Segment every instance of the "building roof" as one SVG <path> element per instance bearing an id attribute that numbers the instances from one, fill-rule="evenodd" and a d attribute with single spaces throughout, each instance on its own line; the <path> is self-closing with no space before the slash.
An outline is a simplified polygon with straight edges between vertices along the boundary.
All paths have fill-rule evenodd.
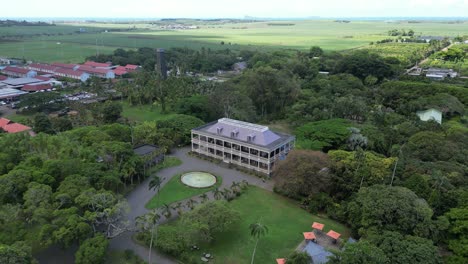
<path id="1" fill-rule="evenodd" d="M 22 78 L 13 78 L 5 80 L 4 80 L 1 82 L 12 86 L 16 86 L 29 84 L 34 83 L 41 82 L 42 80 L 35 78 L 31 78 L 26 77 Z"/>
<path id="2" fill-rule="evenodd" d="M 111 64 L 113 63 L 107 62 L 109 63 L 100 63 L 92 61 L 86 61 L 83 65 L 89 66 L 92 67 L 107 68 L 113 65 Z"/>
<path id="3" fill-rule="evenodd" d="M 80 76 L 85 73 L 85 72 L 77 70 L 76 71 L 72 69 L 57 69 L 55 72 L 56 74 L 59 73 L 67 75 L 78 76 Z"/>
<path id="4" fill-rule="evenodd" d="M 36 76 L 35 79 L 38 79 L 42 81 L 49 81 L 51 78 L 44 76 Z"/>
<path id="5" fill-rule="evenodd" d="M 26 74 L 31 71 L 30 70 L 25 68 L 17 67 L 8 66 L 3 69 L 4 72 L 13 72 L 22 74 Z"/>
<path id="6" fill-rule="evenodd" d="M 311 256 L 314 264 L 320 264 L 327 263 L 328 261 L 329 256 L 334 255 L 322 246 L 316 243 L 309 242 L 311 243 L 307 243 L 306 247 L 302 250 L 305 252 L 310 256 Z"/>
<path id="7" fill-rule="evenodd" d="M 2 128 L 5 132 L 10 133 L 16 133 L 31 130 L 31 127 L 26 126 L 18 123 L 15 123 L 5 118 L 0 118 L 0 128 Z"/>
<path id="8" fill-rule="evenodd" d="M 194 129 L 196 131 L 201 131 L 231 139 L 246 142 L 250 144 L 268 148 L 268 147 L 272 147 L 288 139 L 293 138 L 293 136 L 272 131 L 266 126 L 225 118 L 222 118 L 216 121 Z"/>
<path id="9" fill-rule="evenodd" d="M 11 88 L 2 88 L 4 89 L 0 89 L 0 99 L 10 98 L 19 96 L 25 94 L 27 94 L 27 92 L 26 92 Z"/>
<path id="10" fill-rule="evenodd" d="M 95 74 L 106 74 L 112 70 L 100 68 L 94 68 L 90 66 L 82 65 L 80 65 L 78 69 L 81 71 L 88 73 Z"/>
<path id="11" fill-rule="evenodd" d="M 0 81 L 2 81 L 8 79 L 8 77 L 6 76 L 0 75 Z"/>
<path id="12" fill-rule="evenodd" d="M 331 230 L 327 233 L 327 237 L 328 236 L 336 240 L 341 236 L 341 234 L 336 232 L 332 230 Z"/>
<path id="13" fill-rule="evenodd" d="M 130 70 L 136 70 L 140 67 L 138 65 L 128 64 L 125 66 L 124 67 L 125 69 Z"/>
<path id="14" fill-rule="evenodd" d="M 136 147 L 133 149 L 135 154 L 140 156 L 144 156 L 150 154 L 159 149 L 157 146 L 148 144 L 144 144 L 146 145 L 143 145 Z"/>
<path id="15" fill-rule="evenodd" d="M 56 63 L 52 63 L 51 65 L 57 67 L 68 69 L 73 69 L 78 65 L 74 64 L 67 64 L 55 62 Z"/>
<path id="16" fill-rule="evenodd" d="M 323 230 L 324 226 L 324 224 L 316 222 L 314 222 L 313 221 L 312 228 L 319 230 Z"/>
<path id="17" fill-rule="evenodd" d="M 277 264 L 285 264 L 286 263 L 286 259 L 282 258 L 278 259 L 276 259 Z"/>
<path id="18" fill-rule="evenodd" d="M 57 68 L 57 66 L 50 65 L 48 64 L 37 63 L 33 63 L 28 66 L 30 68 L 38 69 L 42 71 L 46 70 L 47 71 L 55 71 Z"/>
<path id="19" fill-rule="evenodd" d="M 28 84 L 24 86 L 23 87 L 21 90 L 29 92 L 39 91 L 44 90 L 51 89 L 52 87 L 53 86 L 49 83 L 43 83 L 39 84 Z"/>
<path id="20" fill-rule="evenodd" d="M 316 239 L 316 237 L 314 233 L 312 232 L 304 232 L 303 235 L 305 240 L 312 240 Z"/>
<path id="21" fill-rule="evenodd" d="M 126 68 L 122 66 L 119 66 L 117 67 L 113 70 L 116 75 L 122 75 L 128 73 L 128 72 Z"/>

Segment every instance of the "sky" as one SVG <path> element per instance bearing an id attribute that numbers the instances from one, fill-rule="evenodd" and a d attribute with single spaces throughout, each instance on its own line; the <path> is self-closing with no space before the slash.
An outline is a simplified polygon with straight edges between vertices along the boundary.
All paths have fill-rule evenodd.
<path id="1" fill-rule="evenodd" d="M 11 17 L 33 18 L 48 17 L 114 18 L 241 18 L 245 16 L 277 18 L 300 18 L 317 16 L 324 17 L 468 17 L 468 0 L 323 0 L 168 0 L 164 1 L 156 0 L 77 0 L 73 1 L 63 0 L 14 0 L 3 4 L 0 10 L 0 17 L 6 18 Z"/>

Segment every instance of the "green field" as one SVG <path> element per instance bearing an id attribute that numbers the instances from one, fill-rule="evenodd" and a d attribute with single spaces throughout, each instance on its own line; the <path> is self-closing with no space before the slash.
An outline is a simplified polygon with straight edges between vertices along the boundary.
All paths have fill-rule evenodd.
<path id="1" fill-rule="evenodd" d="M 126 102 L 121 104 L 123 105 L 123 109 L 122 116 L 132 121 L 141 121 L 139 122 L 148 121 L 152 121 L 165 120 L 178 115 L 173 113 L 161 113 L 160 107 L 155 105 L 141 105 L 133 106 Z"/>
<path id="2" fill-rule="evenodd" d="M 313 215 L 299 208 L 296 203 L 281 196 L 265 190 L 255 187 L 250 187 L 247 191 L 239 197 L 229 203 L 229 206 L 241 213 L 241 222 L 230 230 L 214 236 L 214 243 L 200 246 L 203 252 L 208 252 L 213 253 L 216 263 L 250 263 L 251 255 L 254 247 L 255 241 L 250 235 L 249 228 L 250 224 L 260 221 L 268 227 L 269 231 L 267 235 L 261 238 L 259 242 L 255 259 L 255 263 L 274 263 L 276 258 L 287 257 L 303 240 L 303 232 L 311 231 L 311 224 L 315 221 L 320 222 L 325 224 L 325 231 L 332 229 L 342 234 L 344 239 L 349 238 L 349 230 L 344 226 L 332 220 Z M 218 262 L 217 260 L 221 260 L 224 262 Z"/>
<path id="3" fill-rule="evenodd" d="M 371 45 L 365 48 L 373 52 L 381 55 L 385 57 L 396 57 L 406 65 L 409 66 L 413 64 L 418 61 L 422 60 L 425 56 L 426 53 L 429 48 L 429 44 L 419 43 L 385 43 L 381 44 L 377 44 Z"/>
<path id="4" fill-rule="evenodd" d="M 155 196 L 144 206 L 149 209 L 153 209 L 164 204 L 170 205 L 175 202 L 190 198 L 207 192 L 213 190 L 221 185 L 222 181 L 221 177 L 216 176 L 217 180 L 216 184 L 214 186 L 206 188 L 195 188 L 189 187 L 183 184 L 180 179 L 181 174 L 177 174 L 179 175 L 174 175 L 172 179 L 162 188 L 159 194 Z"/>
<path id="5" fill-rule="evenodd" d="M 117 48 L 160 47 L 164 48 L 177 47 L 188 47 L 196 49 L 203 47 L 215 49 L 271 49 L 282 48 L 307 49 L 311 46 L 320 46 L 325 50 L 344 50 L 367 46 L 369 43 L 388 38 L 387 31 L 391 29 L 413 29 L 417 35 L 426 35 L 449 36 L 468 35 L 468 23 L 424 22 L 419 23 L 372 21 L 353 21 L 349 23 L 339 23 L 332 21 L 310 20 L 312 21 L 281 21 L 281 23 L 288 23 L 292 26 L 275 26 L 273 21 L 263 22 L 215 24 L 199 23 L 199 29 L 189 30 L 161 30 L 156 26 L 148 24 L 67 24 L 54 27 L 22 27 L 0 28 L 0 36 L 15 36 L 22 33 L 25 37 L 10 39 L 0 39 L 0 56 L 15 57 L 47 62 L 55 61 L 74 62 L 82 62 L 86 56 L 98 53 L 108 53 Z M 127 30 L 134 27 L 134 31 L 112 32 L 102 32 L 106 30 L 113 30 L 118 29 Z M 71 34 L 80 28 L 86 28 L 86 34 Z M 222 40 L 226 45 L 221 45 Z"/>

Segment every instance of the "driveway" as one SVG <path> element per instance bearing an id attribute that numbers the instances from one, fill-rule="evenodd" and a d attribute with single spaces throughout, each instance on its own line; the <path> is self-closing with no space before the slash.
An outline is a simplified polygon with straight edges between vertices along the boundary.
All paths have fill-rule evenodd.
<path id="1" fill-rule="evenodd" d="M 251 185 L 254 185 L 272 192 L 273 184 L 270 180 L 265 182 L 261 179 L 257 177 L 240 172 L 234 169 L 230 169 L 220 165 L 194 157 L 188 155 L 190 148 L 185 148 L 178 149 L 170 156 L 174 156 L 183 161 L 181 165 L 161 170 L 157 174 L 164 179 L 161 185 L 161 188 L 176 174 L 192 171 L 206 171 L 218 176 L 222 177 L 223 181 L 219 189 L 229 188 L 234 181 L 239 182 L 245 180 Z M 148 212 L 145 205 L 157 192 L 148 189 L 148 182 L 151 180 L 148 178 L 133 190 L 127 197 L 131 210 L 128 215 L 128 219 L 130 222 L 131 229 L 135 227 L 135 218 Z M 116 249 L 120 250 L 131 249 L 144 260 L 148 259 L 149 250 L 145 247 L 136 244 L 132 239 L 133 232 L 129 231 L 115 238 L 110 241 L 110 249 Z M 152 254 L 152 262 L 159 264 L 169 264 L 178 263 L 177 261 L 153 249 Z"/>

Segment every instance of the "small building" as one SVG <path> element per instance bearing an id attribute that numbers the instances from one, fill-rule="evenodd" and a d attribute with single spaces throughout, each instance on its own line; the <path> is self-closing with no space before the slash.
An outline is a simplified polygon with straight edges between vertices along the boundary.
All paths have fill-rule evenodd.
<path id="1" fill-rule="evenodd" d="M 145 168 L 150 167 L 163 161 L 164 161 L 164 154 L 160 148 L 154 145 L 149 144 L 146 144 L 135 147 L 133 150 L 136 155 L 140 156 L 144 160 L 145 164 Z"/>
<path id="2" fill-rule="evenodd" d="M 78 70 L 89 74 L 89 75 L 98 77 L 100 78 L 113 79 L 115 78 L 115 74 L 112 70 L 108 69 L 100 68 L 94 68 L 90 66 L 82 65 L 78 67 Z"/>
<path id="3" fill-rule="evenodd" d="M 247 62 L 243 61 L 242 62 L 238 62 L 233 65 L 233 70 L 239 72 L 244 71 L 248 66 Z"/>
<path id="4" fill-rule="evenodd" d="M 442 40 L 446 39 L 446 37 L 440 36 L 422 36 L 417 39 L 422 40 L 423 40 L 427 42 L 428 43 L 432 40 L 442 41 Z"/>
<path id="5" fill-rule="evenodd" d="M 10 58 L 0 57 L 0 65 L 14 65 L 21 64 L 23 61 L 20 59 L 14 59 Z"/>
<path id="6" fill-rule="evenodd" d="M 294 136 L 273 131 L 268 128 L 269 127 L 226 118 L 223 118 L 191 130 L 192 151 L 201 154 L 249 169 L 269 175 L 272 171 L 277 161 L 285 159 L 290 150 L 294 148 L 295 138 Z"/>
<path id="7" fill-rule="evenodd" d="M 6 75 L 12 77 L 25 77 L 32 78 L 36 76 L 38 72 L 24 68 L 18 67 L 7 66 L 1 71 Z"/>
<path id="8" fill-rule="evenodd" d="M 446 78 L 454 78 L 458 76 L 458 73 L 454 71 L 453 70 L 453 69 L 432 68 L 429 68 L 426 72 L 426 77 L 427 77 L 434 80 L 443 80 Z"/>
<path id="9" fill-rule="evenodd" d="M 55 71 L 55 75 L 59 77 L 63 77 L 75 79 L 80 80 L 83 82 L 85 82 L 89 79 L 90 75 L 87 73 L 82 71 L 70 69 L 64 69 L 60 68 L 62 69 L 58 69 Z"/>
<path id="10" fill-rule="evenodd" d="M 432 108 L 424 111 L 418 111 L 417 114 L 419 116 L 420 120 L 425 121 L 433 120 L 440 124 L 442 123 L 442 112 L 436 109 Z"/>
<path id="11" fill-rule="evenodd" d="M 7 133 L 15 133 L 31 131 L 32 130 L 31 127 L 26 126 L 18 123 L 16 123 L 8 119 L 4 118 L 0 118 L 0 128 Z"/>

